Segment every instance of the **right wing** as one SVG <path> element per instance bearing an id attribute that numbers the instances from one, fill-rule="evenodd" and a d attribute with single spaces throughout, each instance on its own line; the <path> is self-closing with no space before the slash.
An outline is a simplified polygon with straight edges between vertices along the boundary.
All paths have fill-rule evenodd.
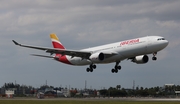
<path id="1" fill-rule="evenodd" d="M 28 45 L 20 44 L 14 40 L 12 40 L 14 44 L 22 47 L 30 48 L 34 49 L 43 50 L 47 52 L 48 53 L 55 54 L 68 55 L 72 57 L 81 57 L 83 59 L 89 59 L 89 57 L 90 57 L 92 53 L 90 52 L 78 50 L 74 50 L 64 49 L 52 48 L 48 48 L 44 47 L 34 46 Z M 36 56 L 38 55 L 33 55 Z"/>

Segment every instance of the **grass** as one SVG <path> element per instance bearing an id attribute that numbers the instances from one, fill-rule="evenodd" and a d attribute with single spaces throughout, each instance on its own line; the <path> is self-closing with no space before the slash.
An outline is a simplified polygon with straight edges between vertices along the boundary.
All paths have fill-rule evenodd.
<path id="1" fill-rule="evenodd" d="M 134 101 L 136 102 L 132 101 L 85 101 L 69 100 L 0 100 L 0 104 L 179 104 L 180 102 L 164 102 L 158 101 L 160 102 L 148 101 L 144 101 L 146 102 L 142 101 Z"/>

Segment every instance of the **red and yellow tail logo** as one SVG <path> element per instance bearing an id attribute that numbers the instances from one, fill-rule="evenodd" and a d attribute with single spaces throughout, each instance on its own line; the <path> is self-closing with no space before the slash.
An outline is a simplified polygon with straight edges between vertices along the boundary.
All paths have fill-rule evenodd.
<path id="1" fill-rule="evenodd" d="M 53 33 L 49 35 L 51 36 L 50 37 L 52 41 L 52 44 L 54 48 L 65 49 L 65 48 L 59 40 L 57 36 L 55 36 L 57 35 Z M 66 55 L 56 54 L 55 57 L 59 58 L 55 60 L 57 60 L 64 63 L 69 64 L 71 64 L 69 60 L 67 59 Z"/>
<path id="2" fill-rule="evenodd" d="M 55 36 L 57 35 L 53 33 L 49 35 L 51 36 L 50 37 L 52 41 L 52 44 L 54 48 L 65 49 L 65 48 L 59 40 L 57 36 Z"/>

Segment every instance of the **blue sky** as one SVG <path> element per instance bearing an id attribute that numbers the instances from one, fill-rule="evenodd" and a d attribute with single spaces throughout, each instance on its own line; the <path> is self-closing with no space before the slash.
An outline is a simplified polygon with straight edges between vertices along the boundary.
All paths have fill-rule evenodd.
<path id="1" fill-rule="evenodd" d="M 179 54 L 180 50 L 180 6 L 180 0 L 174 0 L 129 0 L 33 0 L 35 1 L 27 0 L 20 1 L 18 0 L 0 0 L 0 45 L 1 49 L 0 54 L 0 61 L 1 65 L 0 72 L 0 87 L 6 82 L 16 82 L 20 84 L 32 85 L 34 87 L 38 87 L 45 84 L 47 79 L 47 84 L 58 87 L 60 86 L 64 87 L 69 86 L 76 88 L 84 88 L 86 79 L 87 83 L 87 88 L 93 88 L 97 89 L 113 87 L 120 84 L 123 87 L 128 88 L 132 88 L 133 84 L 133 80 L 135 80 L 135 86 L 151 87 L 158 86 L 162 86 L 167 83 L 180 84 L 179 68 L 180 56 Z M 49 37 L 49 33 L 56 33 L 63 44 L 67 49 L 75 49 L 77 50 L 94 46 L 145 36 L 156 35 L 165 37 L 169 42 L 169 46 L 157 54 L 158 60 L 155 62 L 151 60 L 146 64 L 138 65 L 129 61 L 125 60 L 121 62 L 122 70 L 116 74 L 112 74 L 111 71 L 115 63 L 103 65 L 97 65 L 97 69 L 95 69 L 93 73 L 87 73 L 86 70 L 87 66 L 71 66 L 60 63 L 50 59 L 35 57 L 29 55 L 34 53 L 48 55 L 48 54 L 42 51 L 17 47 L 12 42 L 13 39 L 21 43 L 46 47 L 52 47 Z M 150 59 L 153 55 L 149 55 Z"/>

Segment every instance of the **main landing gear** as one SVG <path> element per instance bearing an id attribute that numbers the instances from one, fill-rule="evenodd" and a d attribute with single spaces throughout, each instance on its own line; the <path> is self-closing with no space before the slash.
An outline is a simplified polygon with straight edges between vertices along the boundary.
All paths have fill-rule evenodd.
<path id="1" fill-rule="evenodd" d="M 157 52 L 154 52 L 153 55 L 152 60 L 155 60 L 153 61 L 157 60 L 157 56 L 156 58 Z"/>
<path id="2" fill-rule="evenodd" d="M 93 69 L 96 69 L 96 65 L 95 64 L 91 64 L 86 70 L 88 72 L 93 72 Z"/>
<path id="3" fill-rule="evenodd" d="M 117 61 L 115 67 L 110 71 L 113 73 L 118 73 L 118 70 L 121 70 L 121 66 L 119 65 L 120 61 L 118 61 L 118 63 Z"/>

